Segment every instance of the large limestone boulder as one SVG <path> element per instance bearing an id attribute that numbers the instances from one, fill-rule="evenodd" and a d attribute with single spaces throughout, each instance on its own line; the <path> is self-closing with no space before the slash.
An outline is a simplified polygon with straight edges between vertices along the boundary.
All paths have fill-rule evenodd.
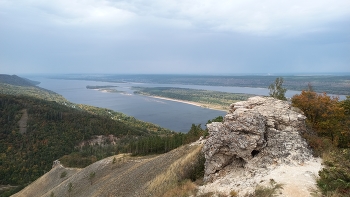
<path id="1" fill-rule="evenodd" d="M 306 130 L 305 125 L 305 121 L 306 117 L 297 109 L 293 108 L 287 101 L 283 101 L 268 97 L 252 97 L 246 101 L 234 103 L 230 107 L 230 111 L 225 117 L 222 123 L 215 122 L 207 125 L 209 132 L 209 137 L 206 141 L 203 150 L 206 159 L 205 166 L 205 182 L 211 182 L 228 173 L 237 172 L 241 171 L 245 173 L 250 173 L 249 176 L 253 176 L 260 169 L 266 169 L 283 164 L 292 165 L 300 165 L 312 158 L 312 154 L 306 142 L 300 135 Z"/>

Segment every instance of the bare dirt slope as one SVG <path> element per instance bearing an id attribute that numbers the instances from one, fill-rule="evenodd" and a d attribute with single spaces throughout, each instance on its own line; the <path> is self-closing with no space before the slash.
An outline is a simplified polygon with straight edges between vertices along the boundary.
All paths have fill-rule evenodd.
<path id="1" fill-rule="evenodd" d="M 148 187 L 155 181 L 157 177 L 169 169 L 170 166 L 175 162 L 180 160 L 195 151 L 200 152 L 201 147 L 197 145 L 198 146 L 184 146 L 165 154 L 155 156 L 137 157 L 132 157 L 128 155 L 118 155 L 106 158 L 95 163 L 81 170 L 75 169 L 65 168 L 61 166 L 54 168 L 50 171 L 21 191 L 13 196 L 17 197 L 22 196 L 28 197 L 33 196 L 85 196 L 83 197 L 92 196 L 129 196 L 143 196 L 147 195 L 145 192 L 149 191 Z M 64 178 L 60 178 L 61 173 L 66 171 L 68 175 Z"/>
<path id="2" fill-rule="evenodd" d="M 20 112 L 22 112 L 22 116 L 18 123 L 20 130 L 19 130 L 21 134 L 26 133 L 27 129 L 27 125 L 28 117 L 27 109 L 24 109 Z"/>
<path id="3" fill-rule="evenodd" d="M 18 193 L 12 195 L 17 197 L 22 196 L 42 196 L 49 191 L 53 189 L 70 178 L 73 175 L 79 172 L 82 169 L 70 168 L 65 168 L 62 166 L 57 166 L 51 170 L 34 182 L 22 190 Z M 61 174 L 64 172 L 66 173 L 65 177 L 61 178 Z"/>

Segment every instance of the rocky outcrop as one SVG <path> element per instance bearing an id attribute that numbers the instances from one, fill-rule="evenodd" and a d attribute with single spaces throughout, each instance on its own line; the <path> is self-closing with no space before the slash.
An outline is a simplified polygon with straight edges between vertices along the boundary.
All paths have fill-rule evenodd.
<path id="1" fill-rule="evenodd" d="M 305 141 L 300 134 L 306 131 L 305 124 L 306 117 L 297 109 L 292 107 L 287 101 L 283 101 L 268 97 L 253 97 L 245 101 L 235 103 L 230 106 L 230 111 L 225 117 L 222 123 L 215 122 L 207 125 L 209 132 L 209 137 L 206 141 L 203 150 L 206 159 L 205 166 L 205 182 L 211 182 L 228 173 L 237 172 L 247 173 L 252 176 L 261 169 L 265 169 L 282 164 L 293 165 L 299 165 L 311 159 L 312 155 Z"/>

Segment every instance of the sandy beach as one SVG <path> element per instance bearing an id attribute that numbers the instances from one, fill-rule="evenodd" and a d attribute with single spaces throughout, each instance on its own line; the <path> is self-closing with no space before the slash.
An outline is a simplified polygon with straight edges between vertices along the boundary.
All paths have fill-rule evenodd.
<path id="1" fill-rule="evenodd" d="M 154 96 L 144 95 L 142 96 L 147 96 L 153 98 L 159 99 L 172 101 L 177 102 L 179 102 L 192 105 L 196 106 L 210 109 L 215 110 L 223 111 L 227 112 L 228 111 L 224 109 L 220 106 L 216 106 L 208 104 L 206 104 L 195 102 L 187 101 L 183 100 L 173 99 L 164 97 Z"/>

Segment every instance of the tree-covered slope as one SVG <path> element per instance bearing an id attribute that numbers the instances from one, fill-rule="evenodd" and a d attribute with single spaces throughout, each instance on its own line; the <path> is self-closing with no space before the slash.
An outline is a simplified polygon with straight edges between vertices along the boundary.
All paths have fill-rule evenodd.
<path id="1" fill-rule="evenodd" d="M 16 75 L 12 75 L 0 74 L 0 83 L 4 83 L 12 85 L 21 86 L 33 86 L 39 84 L 40 82 L 33 81 L 28 79 L 19 77 Z"/>
<path id="2" fill-rule="evenodd" d="M 149 130 L 137 128 L 119 121 L 116 121 L 107 116 L 95 115 L 82 110 L 74 109 L 55 102 L 47 101 L 29 97 L 20 96 L 0 95 L 0 184 L 15 184 L 15 185 L 28 183 L 36 179 L 46 171 L 50 170 L 52 161 L 72 152 L 79 142 L 90 138 L 94 135 L 113 135 L 119 138 L 126 136 L 141 136 L 150 134 Z M 25 132 L 20 132 L 19 122 L 26 111 L 27 119 Z"/>

